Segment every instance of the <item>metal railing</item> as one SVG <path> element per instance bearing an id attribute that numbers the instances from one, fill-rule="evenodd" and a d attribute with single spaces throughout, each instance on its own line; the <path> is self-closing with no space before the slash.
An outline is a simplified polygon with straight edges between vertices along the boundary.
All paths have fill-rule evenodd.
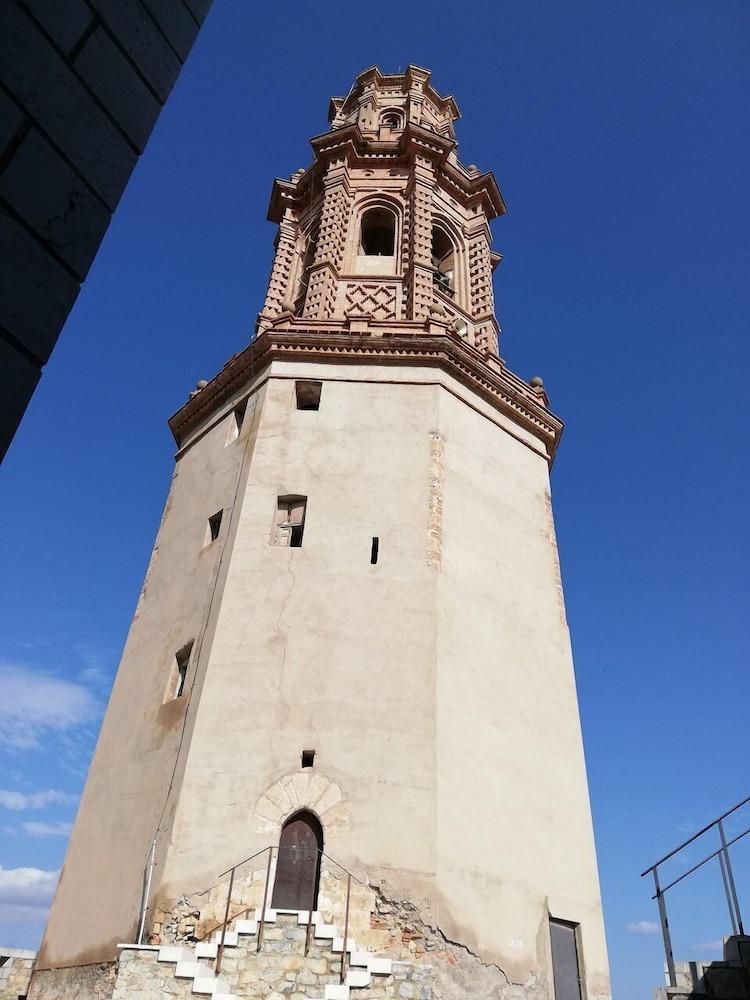
<path id="1" fill-rule="evenodd" d="M 217 976 L 221 969 L 225 947 L 227 927 L 235 920 L 248 914 L 255 904 L 249 905 L 230 915 L 232 891 L 234 887 L 235 877 L 238 869 L 268 852 L 265 876 L 262 907 L 260 911 L 261 918 L 258 923 L 256 951 L 260 953 L 262 946 L 265 914 L 267 909 L 269 890 L 271 886 L 271 873 L 274 851 L 277 859 L 282 851 L 291 851 L 301 860 L 316 856 L 315 861 L 316 878 L 313 885 L 307 919 L 304 955 L 308 955 L 311 941 L 313 917 L 319 885 L 320 869 L 323 858 L 337 867 L 347 878 L 343 942 L 340 976 L 340 984 L 345 982 L 347 967 L 347 947 L 349 924 L 351 889 L 352 880 L 361 885 L 366 885 L 361 880 L 320 849 L 273 846 L 262 849 L 221 874 L 217 881 L 229 875 L 229 885 L 223 922 L 214 926 L 196 940 L 204 940 L 221 930 L 221 935 L 218 948 L 215 969 Z"/>
<path id="2" fill-rule="evenodd" d="M 750 833 L 750 827 L 728 840 L 723 824 L 724 820 L 750 801 L 748 796 L 654 863 L 641 873 L 641 878 L 652 872 L 656 892 L 651 898 L 657 900 L 670 986 L 677 986 L 674 959 L 666 907 L 665 893 L 714 858 L 718 857 L 724 889 L 729 910 L 732 933 L 743 935 L 744 931 L 728 848 Z M 666 885 L 660 885 L 658 868 L 663 864 L 706 833 L 714 828 L 718 830 L 720 845 L 718 849 L 709 854 Z"/>

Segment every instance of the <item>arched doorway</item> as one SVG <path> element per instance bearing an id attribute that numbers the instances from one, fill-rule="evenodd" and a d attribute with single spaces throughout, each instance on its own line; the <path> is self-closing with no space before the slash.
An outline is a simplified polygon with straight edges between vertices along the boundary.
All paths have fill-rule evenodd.
<path id="1" fill-rule="evenodd" d="M 277 856 L 276 874 L 271 906 L 275 909 L 316 909 L 317 901 L 323 843 L 323 830 L 318 818 L 308 811 L 301 811 L 289 818 L 282 829 Z"/>

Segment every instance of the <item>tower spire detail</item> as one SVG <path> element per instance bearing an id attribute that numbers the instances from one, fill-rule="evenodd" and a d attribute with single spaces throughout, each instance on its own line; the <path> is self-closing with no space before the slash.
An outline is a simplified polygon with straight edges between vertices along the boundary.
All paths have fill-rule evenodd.
<path id="1" fill-rule="evenodd" d="M 312 139 L 313 161 L 310 166 L 274 183 L 268 217 L 280 226 L 267 297 L 258 318 L 258 332 L 281 323 L 321 322 L 329 328 L 345 327 L 352 319 L 388 323 L 394 332 L 417 333 L 437 324 L 487 355 L 497 356 L 499 326 L 494 312 L 492 273 L 502 257 L 491 249 L 490 221 L 507 211 L 494 175 L 459 161 L 454 125 L 460 114 L 454 98 L 440 96 L 431 85 L 429 71 L 411 64 L 403 74 L 383 74 L 375 67 L 361 73 L 346 98 L 331 98 L 329 110 L 330 131 Z"/>

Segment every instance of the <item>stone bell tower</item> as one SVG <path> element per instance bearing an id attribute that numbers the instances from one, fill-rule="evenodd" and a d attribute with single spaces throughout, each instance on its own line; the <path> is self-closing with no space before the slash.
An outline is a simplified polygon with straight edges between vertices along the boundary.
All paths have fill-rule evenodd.
<path id="1" fill-rule="evenodd" d="M 169 420 L 178 448 L 170 491 L 85 790 L 29 995 L 148 998 L 158 994 L 312 998 L 607 998 L 607 960 L 575 686 L 549 490 L 549 471 L 562 431 L 539 378 L 525 383 L 500 360 L 493 302 L 490 221 L 507 211 L 493 175 L 458 160 L 455 101 L 434 91 L 428 71 L 411 65 L 404 74 L 361 73 L 347 97 L 331 100 L 328 131 L 312 140 L 313 163 L 274 185 L 268 217 L 279 226 L 271 278 L 254 339 Z"/>

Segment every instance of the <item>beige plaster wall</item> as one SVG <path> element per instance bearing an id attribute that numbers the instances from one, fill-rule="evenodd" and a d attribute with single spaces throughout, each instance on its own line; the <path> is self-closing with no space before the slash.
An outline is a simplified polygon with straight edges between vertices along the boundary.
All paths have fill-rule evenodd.
<path id="1" fill-rule="evenodd" d="M 336 859 L 343 851 L 349 864 L 398 864 L 427 873 L 435 868 L 431 845 L 435 811 L 434 748 L 435 574 L 424 564 L 429 430 L 437 419 L 435 387 L 351 381 L 326 381 L 317 413 L 295 409 L 293 379 L 270 379 L 222 603 L 165 876 L 165 891 L 178 891 L 191 871 L 206 879 L 277 839 L 279 826 L 253 814 L 256 803 L 276 780 L 299 770 L 301 749 L 316 748 L 315 771 L 333 780 L 345 796 L 326 820 L 326 849 Z M 278 494 L 309 496 L 303 548 L 281 549 L 269 545 Z M 380 563 L 370 565 L 371 537 L 380 537 Z M 294 366 L 294 371 L 316 377 L 327 374 L 320 366 Z M 205 816 L 217 816 L 216 836 L 206 836 Z"/>
<path id="2" fill-rule="evenodd" d="M 595 856 L 570 644 L 561 589 L 546 462 L 446 393 L 439 394 L 439 429 L 444 438 L 442 564 L 438 578 L 437 733 L 437 841 L 438 918 L 450 938 L 470 942 L 480 954 L 494 956 L 512 980 L 523 983 L 530 969 L 550 968 L 548 915 L 580 923 L 589 998 L 610 993 Z"/>
<path id="3" fill-rule="evenodd" d="M 209 646 L 221 581 L 216 578 L 224 545 L 233 530 L 231 510 L 245 455 L 251 451 L 255 423 L 253 407 L 249 405 L 241 437 L 227 446 L 228 416 L 212 426 L 178 462 L 133 621 L 131 625 L 74 826 L 36 967 L 83 965 L 114 959 L 117 942 L 136 939 L 144 873 L 157 826 L 160 831 L 157 861 L 164 859 L 160 841 L 170 829 L 175 794 L 179 791 L 181 768 L 174 769 L 179 744 L 189 744 L 198 697 L 191 698 L 191 687 L 199 694 L 202 676 L 201 657 Z M 195 641 L 183 697 L 166 701 L 168 686 L 173 683 L 174 654 L 191 639 Z M 224 507 L 221 537 L 209 547 L 204 547 L 208 517 Z M 167 795 L 174 778 L 173 794 Z"/>
<path id="4" fill-rule="evenodd" d="M 351 869 L 430 892 L 437 918 L 445 930 L 522 983 L 533 970 L 549 971 L 548 915 L 580 922 L 590 997 L 608 994 L 607 966 L 571 657 L 548 501 L 548 468 L 530 436 L 437 370 L 276 363 L 272 371 L 178 812 L 161 892 L 164 899 L 207 885 L 217 872 L 277 840 L 282 820 L 301 805 L 322 811 L 328 853 Z M 276 549 L 269 544 L 277 494 L 307 494 L 308 513 L 302 550 Z M 267 790 L 298 773 L 301 749 L 314 748 L 321 785 L 268 809 Z M 295 410 L 293 376 L 324 379 L 320 411 Z M 439 490 L 443 525 L 438 544 L 428 532 L 435 490 Z M 323 811 L 314 796 L 333 783 L 339 797 Z M 380 538 L 379 565 L 370 566 L 370 541 Z M 206 816 L 217 816 L 216 836 L 207 836 Z"/>
<path id="5" fill-rule="evenodd" d="M 183 719 L 166 723 L 160 706 L 167 663 L 185 640 L 205 630 L 171 803 L 163 819 L 153 900 L 166 909 L 180 895 L 206 889 L 224 869 L 277 840 L 282 821 L 302 805 L 322 815 L 327 853 L 347 867 L 432 900 L 433 918 L 443 931 L 519 982 L 549 975 L 548 915 L 580 922 L 589 999 L 608 993 L 604 941 L 573 675 L 549 510 L 547 463 L 534 436 L 435 368 L 276 361 L 260 378 L 262 405 L 247 417 L 240 441 L 226 447 L 229 410 L 211 419 L 183 449 L 141 610 L 131 630 L 45 939 L 46 959 L 70 965 L 81 954 L 101 956 L 135 929 L 143 866 L 171 775 Z M 270 545 L 277 495 L 295 493 L 309 497 L 303 548 L 285 549 Z M 220 572 L 217 553 L 200 549 L 206 518 L 237 495 Z M 319 412 L 297 411 L 294 377 L 324 380 Z M 316 749 L 314 776 L 300 770 L 301 750 Z M 371 537 L 381 540 L 378 565 L 370 565 Z"/>

